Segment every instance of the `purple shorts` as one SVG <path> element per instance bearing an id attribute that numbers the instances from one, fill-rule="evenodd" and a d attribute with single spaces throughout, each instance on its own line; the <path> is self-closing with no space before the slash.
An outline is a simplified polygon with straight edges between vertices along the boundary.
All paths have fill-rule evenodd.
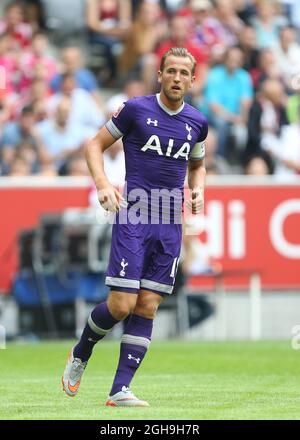
<path id="1" fill-rule="evenodd" d="M 105 284 L 116 290 L 138 293 L 140 289 L 150 290 L 160 294 L 172 294 L 180 254 L 182 235 L 182 224 L 139 224 L 135 225 L 114 223 L 112 233 L 112 240 L 110 256 Z"/>

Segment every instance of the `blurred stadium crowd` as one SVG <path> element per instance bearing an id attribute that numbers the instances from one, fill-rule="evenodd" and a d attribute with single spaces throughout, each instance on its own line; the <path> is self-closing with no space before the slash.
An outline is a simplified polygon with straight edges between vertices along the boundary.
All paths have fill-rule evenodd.
<path id="1" fill-rule="evenodd" d="M 158 92 L 156 74 L 162 54 L 173 46 L 186 47 L 198 61 L 195 85 L 187 100 L 206 114 L 211 128 L 206 144 L 206 163 L 208 173 L 213 175 L 234 174 L 260 175 L 273 174 L 279 177 L 290 177 L 300 173 L 300 2 L 292 0 L 87 0 L 30 0 L 6 2 L 0 19 L 0 176 L 54 175 L 85 176 L 88 172 L 84 157 L 84 146 L 123 101 L 133 96 Z M 118 141 L 106 154 L 105 166 L 112 183 L 119 184 L 124 171 L 122 144 Z"/>

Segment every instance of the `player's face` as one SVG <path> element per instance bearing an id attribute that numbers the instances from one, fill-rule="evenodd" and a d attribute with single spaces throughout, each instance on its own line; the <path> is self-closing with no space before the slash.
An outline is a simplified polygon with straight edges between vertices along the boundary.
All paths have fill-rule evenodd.
<path id="1" fill-rule="evenodd" d="M 192 86 L 195 78 L 192 74 L 192 61 L 187 57 L 179 57 L 171 55 L 166 58 L 164 68 L 162 72 L 160 70 L 158 73 L 158 81 L 161 85 L 162 93 L 166 96 L 167 100 L 173 103 L 178 102 L 182 102 L 184 96 L 187 92 Z"/>

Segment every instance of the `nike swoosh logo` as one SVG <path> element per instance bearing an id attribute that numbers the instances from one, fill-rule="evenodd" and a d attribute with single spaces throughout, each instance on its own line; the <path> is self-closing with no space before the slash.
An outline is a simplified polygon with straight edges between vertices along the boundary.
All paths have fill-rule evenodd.
<path id="1" fill-rule="evenodd" d="M 78 389 L 80 384 L 80 381 L 78 381 L 74 386 L 70 385 L 69 381 L 68 383 L 68 387 L 70 391 L 75 393 Z"/>

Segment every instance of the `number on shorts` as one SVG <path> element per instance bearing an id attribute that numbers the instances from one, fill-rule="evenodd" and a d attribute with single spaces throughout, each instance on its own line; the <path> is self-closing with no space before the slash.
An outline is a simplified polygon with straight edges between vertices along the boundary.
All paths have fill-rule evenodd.
<path id="1" fill-rule="evenodd" d="M 172 268 L 171 272 L 170 277 L 174 278 L 177 270 L 177 263 L 178 257 L 176 257 L 173 262 Z"/>

